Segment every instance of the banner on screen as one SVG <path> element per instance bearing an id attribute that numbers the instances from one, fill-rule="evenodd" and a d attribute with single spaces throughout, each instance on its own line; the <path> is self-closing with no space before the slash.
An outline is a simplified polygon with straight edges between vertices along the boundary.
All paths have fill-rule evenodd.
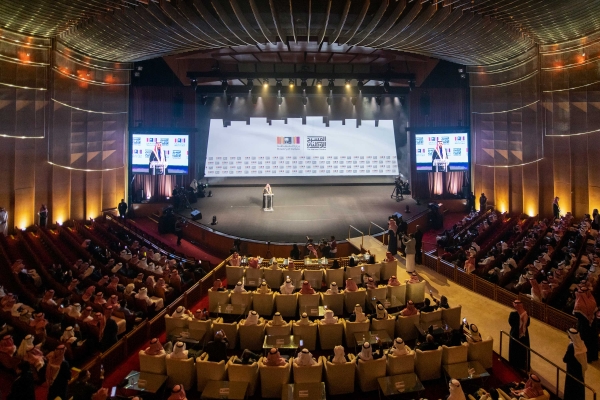
<path id="1" fill-rule="evenodd" d="M 468 134 L 464 132 L 459 132 L 455 133 L 415 134 L 414 138 L 416 159 L 416 169 L 420 172 L 438 172 L 465 171 L 469 171 L 469 145 Z"/>
<path id="2" fill-rule="evenodd" d="M 132 162 L 132 173 L 137 174 L 150 174 L 152 169 L 158 171 L 158 168 L 150 169 L 154 164 L 160 164 L 162 168 L 155 174 L 188 174 L 189 159 L 189 135 L 132 134 L 132 140 L 131 152 Z"/>
<path id="3" fill-rule="evenodd" d="M 361 125 L 357 127 L 357 120 L 346 119 L 345 122 L 330 120 L 328 128 L 323 121 L 323 117 L 306 117 L 306 124 L 302 124 L 302 118 L 288 118 L 287 123 L 283 120 L 272 120 L 270 125 L 265 118 L 250 118 L 250 125 L 243 121 L 232 121 L 230 126 L 224 127 L 222 119 L 211 119 L 210 125 L 205 172 L 205 177 L 303 176 L 348 176 L 371 175 L 398 175 L 398 167 L 393 124 L 393 120 L 380 120 L 377 127 L 374 120 L 361 120 Z"/>

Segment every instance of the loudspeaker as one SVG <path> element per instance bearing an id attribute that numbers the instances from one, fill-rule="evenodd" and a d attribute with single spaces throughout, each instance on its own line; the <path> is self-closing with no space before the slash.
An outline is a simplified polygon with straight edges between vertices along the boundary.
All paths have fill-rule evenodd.
<path id="1" fill-rule="evenodd" d="M 195 209 L 191 211 L 191 217 L 194 221 L 202 219 L 202 215 L 201 212 Z"/>

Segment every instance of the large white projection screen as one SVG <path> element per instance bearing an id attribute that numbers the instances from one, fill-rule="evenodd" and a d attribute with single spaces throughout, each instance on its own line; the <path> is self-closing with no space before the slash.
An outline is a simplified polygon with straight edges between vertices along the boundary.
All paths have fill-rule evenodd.
<path id="1" fill-rule="evenodd" d="M 265 118 L 251 118 L 249 126 L 245 121 L 232 121 L 230 126 L 224 127 L 222 119 L 211 119 L 205 168 L 205 177 L 305 176 L 351 176 L 374 175 L 398 175 L 398 168 L 393 124 L 393 120 L 379 120 L 376 127 L 374 120 L 362 120 L 358 128 L 356 119 L 345 119 L 345 123 L 334 120 L 329 120 L 329 128 L 323 121 L 323 117 L 306 117 L 306 124 L 302 124 L 302 118 L 290 118 L 286 120 L 272 120 L 270 125 Z"/>

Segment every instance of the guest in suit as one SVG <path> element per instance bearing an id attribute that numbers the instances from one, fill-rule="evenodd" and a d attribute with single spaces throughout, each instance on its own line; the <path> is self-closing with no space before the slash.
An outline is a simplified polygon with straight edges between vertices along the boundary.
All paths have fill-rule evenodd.
<path id="1" fill-rule="evenodd" d="M 527 311 L 525 310 L 521 301 L 516 299 L 513 303 L 515 310 L 510 313 L 508 322 L 510 326 L 510 336 L 515 340 L 510 340 L 509 345 L 509 362 L 515 367 L 527 371 L 529 370 L 529 350 L 522 346 L 530 347 L 530 341 L 528 329 L 530 322 Z"/>

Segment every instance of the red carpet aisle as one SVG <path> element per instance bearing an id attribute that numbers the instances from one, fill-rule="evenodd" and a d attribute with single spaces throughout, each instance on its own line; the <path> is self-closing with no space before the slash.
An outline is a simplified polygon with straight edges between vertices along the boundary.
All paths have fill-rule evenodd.
<path id="1" fill-rule="evenodd" d="M 436 249 L 437 245 L 436 241 L 436 237 L 438 234 L 451 227 L 455 224 L 463 219 L 465 215 L 464 213 L 450 213 L 444 215 L 443 224 L 443 228 L 438 230 L 431 229 L 424 233 L 423 238 L 423 251 L 426 252 Z"/>

